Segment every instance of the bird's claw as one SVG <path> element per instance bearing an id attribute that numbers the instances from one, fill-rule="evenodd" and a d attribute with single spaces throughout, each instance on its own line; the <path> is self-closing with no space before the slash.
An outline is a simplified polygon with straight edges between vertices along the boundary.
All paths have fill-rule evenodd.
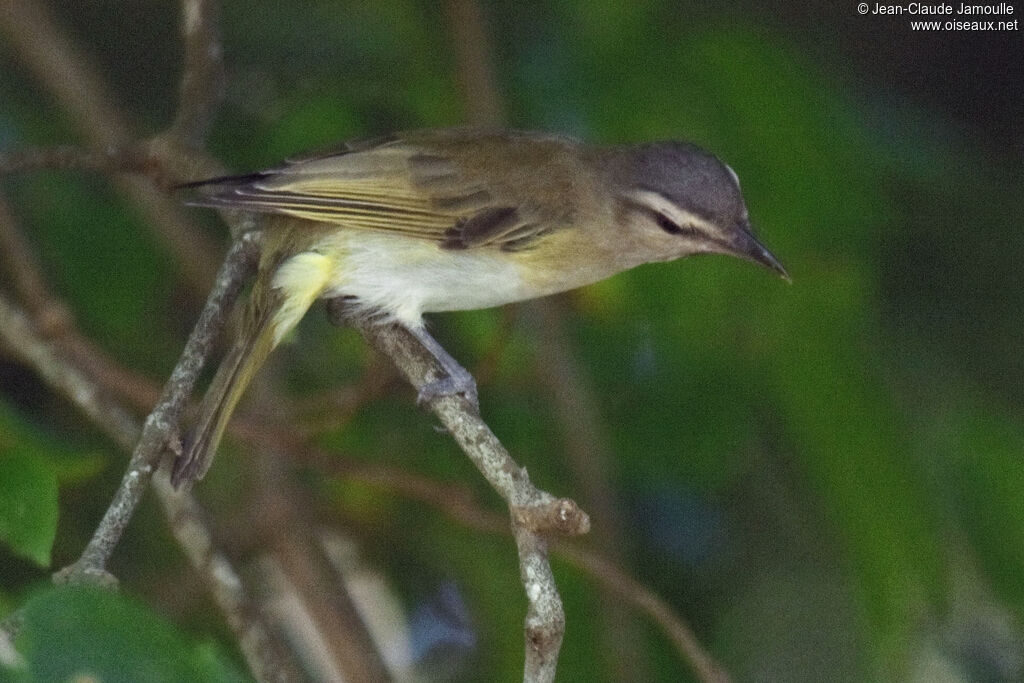
<path id="1" fill-rule="evenodd" d="M 434 399 L 446 396 L 461 396 L 471 404 L 475 410 L 479 411 L 478 393 L 475 381 L 468 373 L 451 375 L 430 381 L 419 388 L 417 398 L 417 405 L 424 406 Z"/>

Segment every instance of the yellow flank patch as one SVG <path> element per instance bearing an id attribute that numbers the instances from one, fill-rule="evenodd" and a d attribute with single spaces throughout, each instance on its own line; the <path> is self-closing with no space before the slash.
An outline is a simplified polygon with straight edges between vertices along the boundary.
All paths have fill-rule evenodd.
<path id="1" fill-rule="evenodd" d="M 280 309 L 275 313 L 273 324 L 275 346 L 298 323 L 311 305 L 323 292 L 334 269 L 334 260 L 318 252 L 302 252 L 288 259 L 278 268 L 273 278 L 272 287 L 283 294 Z"/>

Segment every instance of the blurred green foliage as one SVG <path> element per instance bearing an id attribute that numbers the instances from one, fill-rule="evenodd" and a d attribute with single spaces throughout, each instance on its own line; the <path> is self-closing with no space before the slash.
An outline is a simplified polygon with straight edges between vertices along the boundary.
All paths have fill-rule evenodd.
<path id="1" fill-rule="evenodd" d="M 56 478 L 43 459 L 31 451 L 27 452 L 16 447 L 2 450 L 0 461 L 0 539 L 16 553 L 43 567 L 49 566 L 50 550 L 55 534 L 58 515 Z"/>
<path id="2" fill-rule="evenodd" d="M 1019 155 L 934 110 L 895 101 L 884 86 L 853 87 L 858 65 L 823 59 L 765 15 L 663 2 L 485 2 L 498 72 L 514 127 L 558 130 L 602 142 L 676 137 L 696 141 L 727 160 L 740 175 L 755 225 L 795 278 L 790 287 L 745 264 L 710 258 L 642 268 L 568 296 L 567 330 L 598 397 L 631 571 L 683 614 L 738 680 L 894 680 L 940 665 L 966 679 L 1011 680 L 1022 673 L 1021 620 L 1024 616 L 1024 366 L 1021 362 L 1024 232 L 1018 228 L 1024 173 Z M 230 84 L 210 148 L 234 170 L 256 169 L 307 148 L 396 129 L 458 124 L 462 113 L 443 11 L 426 2 L 353 0 L 295 5 L 225 1 L 222 21 Z M 85 332 L 132 367 L 159 379 L 169 368 L 199 305 L 173 284 L 178 269 L 101 180 L 48 173 L 4 180 L 6 190 L 56 287 Z M 1 605 L 26 605 L 36 638 L 77 635 L 52 620 L 92 615 L 98 596 L 16 598 L 46 575 L 13 556 L 46 566 L 55 532 L 54 567 L 76 557 L 124 460 L 36 385 L 7 384 L 0 419 L 0 554 Z M 509 679 L 521 667 L 523 601 L 511 542 L 461 530 L 415 503 L 349 482 L 312 486 L 313 503 L 348 522 L 413 604 L 440 578 L 453 578 L 465 592 L 478 642 L 469 670 L 487 679 Z M 542 488 L 578 498 L 573 469 L 558 456 L 565 443 L 535 372 L 533 317 L 484 311 L 439 317 L 438 335 L 453 354 L 469 363 L 500 347 L 494 373 L 481 388 L 484 415 Z M 91 51 L 144 132 L 162 128 L 172 108 L 179 45 L 173 15 L 159 3 L 140 3 L 122 14 L 119 2 L 97 2 L 60 10 L 82 44 Z M 493 501 L 473 469 L 402 393 L 379 401 L 320 443 L 350 458 L 385 463 L 466 484 Z M 363 355 L 359 340 L 311 316 L 279 355 L 296 394 L 312 394 L 355 375 Z M 558 563 L 569 623 L 560 669 L 563 680 L 607 680 L 612 670 L 599 644 L 603 598 L 586 576 Z M 0 147 L 68 142 L 73 130 L 15 68 L 0 70 Z M 183 640 L 144 608 L 103 597 L 110 616 L 97 633 L 114 634 L 127 618 L 148 624 L 133 650 L 142 666 L 199 667 Z M 639 656 L 653 680 L 675 681 L 690 674 L 662 636 L 639 619 Z M 157 556 L 151 543 L 117 567 L 129 593 L 147 594 Z M 228 450 L 203 486 L 224 507 L 248 456 Z M 82 477 L 98 470 L 97 451 L 108 452 L 106 475 L 85 481 L 59 474 L 69 452 L 83 454 Z M 214 615 L 187 620 L 197 632 L 218 633 Z M 142 651 L 165 646 L 174 663 L 146 659 Z M 56 482 L 69 491 L 57 518 Z M 237 675 L 211 665 L 196 676 Z"/>
<path id="3" fill-rule="evenodd" d="M 12 681 L 49 681 L 94 680 L 112 683 L 145 681 L 162 682 L 191 681 L 232 682 L 245 680 L 214 645 L 193 645 L 145 606 L 108 591 L 83 587 L 63 587 L 40 592 L 23 605 L 24 623 L 16 643 L 27 664 L 26 668 L 12 672 Z"/>
<path id="4" fill-rule="evenodd" d="M 44 568 L 50 564 L 52 546 L 58 521 L 58 486 L 80 484 L 94 477 L 103 466 L 103 458 L 97 454 L 75 451 L 38 428 L 26 423 L 22 416 L 6 402 L 0 400 L 0 541 L 18 555 Z"/>

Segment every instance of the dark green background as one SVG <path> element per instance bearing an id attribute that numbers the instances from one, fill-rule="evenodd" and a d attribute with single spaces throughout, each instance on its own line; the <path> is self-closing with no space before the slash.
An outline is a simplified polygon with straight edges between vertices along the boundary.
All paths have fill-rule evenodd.
<path id="1" fill-rule="evenodd" d="M 563 298 L 565 327 L 581 368 L 595 390 L 604 438 L 609 446 L 623 553 L 632 574 L 667 599 L 737 680 L 933 680 L 940 672 L 982 682 L 1024 677 L 1024 361 L 1024 232 L 1021 228 L 1024 85 L 1022 32 L 915 34 L 904 17 L 859 16 L 853 4 L 734 3 L 496 0 L 483 3 L 509 122 L 516 128 L 556 130 L 599 142 L 686 138 L 713 150 L 738 171 L 759 234 L 791 272 L 791 287 L 755 267 L 718 257 L 647 266 Z M 466 117 L 443 11 L 432 2 L 364 0 L 314 3 L 224 2 L 222 21 L 229 85 L 209 147 L 231 170 L 253 170 L 310 147 L 396 130 L 458 124 Z M 180 271 L 101 177 L 48 172 L 5 178 L 2 185 L 53 283 L 84 331 L 123 363 L 159 381 L 172 365 L 200 305 L 178 282 Z M 0 605 L 15 608 L 80 551 L 118 480 L 125 458 L 26 370 L 0 358 Z M 440 584 L 455 582 L 468 605 L 476 647 L 443 669 L 472 680 L 513 680 L 521 674 L 523 600 L 511 542 L 465 531 L 430 508 L 305 471 L 301 481 L 319 515 L 354 533 L 413 609 Z M 480 386 L 484 416 L 542 488 L 582 499 L 546 389 L 536 370 L 538 316 L 488 311 L 435 317 L 437 336 L 469 367 L 503 343 L 496 371 Z M 144 135 L 161 130 L 174 112 L 180 53 L 175 2 L 82 2 L 57 13 L 112 85 L 115 95 Z M 152 639 L 181 655 L 168 665 L 223 678 L 234 649 L 195 582 L 176 594 L 165 586 L 188 574 L 150 501 L 131 528 L 113 568 L 136 603 L 111 607 L 111 614 L 152 613 Z M 469 464 L 403 391 L 365 409 L 353 424 L 318 441 L 342 457 L 384 463 L 467 483 L 493 503 Z M 40 91 L 0 43 L 0 150 L 77 141 L 76 125 Z M 365 355 L 355 334 L 332 330 L 316 312 L 278 356 L 289 394 L 313 393 L 356 375 Z M 610 679 L 598 617 L 608 601 L 588 578 L 556 560 L 568 618 L 560 680 Z M 691 675 L 656 629 L 638 616 L 635 654 L 645 677 L 672 682 Z M 199 494 L 231 514 L 230 475 L 247 464 L 239 448 L 220 460 Z M 44 595 L 29 603 L 38 635 L 56 612 L 92 598 L 56 602 Z M 211 237 L 225 244 L 226 229 L 205 215 Z"/>

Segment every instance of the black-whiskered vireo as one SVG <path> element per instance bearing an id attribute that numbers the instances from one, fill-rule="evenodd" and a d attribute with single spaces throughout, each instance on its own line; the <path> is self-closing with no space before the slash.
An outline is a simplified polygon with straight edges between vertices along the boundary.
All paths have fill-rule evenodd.
<path id="1" fill-rule="evenodd" d="M 641 264 L 703 253 L 727 254 L 759 263 L 786 277 L 784 268 L 754 236 L 736 174 L 717 158 L 695 146 L 674 141 L 626 146 L 597 146 L 547 134 L 463 130 L 408 132 L 375 141 L 348 144 L 332 152 L 292 160 L 265 171 L 192 183 L 194 205 L 251 211 L 266 215 L 257 225 L 264 233 L 261 260 L 240 333 L 203 399 L 196 426 L 172 472 L 175 485 L 204 476 L 231 414 L 252 375 L 317 298 L 344 298 L 351 315 L 404 325 L 437 357 L 448 376 L 421 390 L 421 399 L 444 393 L 460 393 L 475 401 L 474 380 L 426 333 L 423 313 L 492 307 L 580 287 Z"/>

